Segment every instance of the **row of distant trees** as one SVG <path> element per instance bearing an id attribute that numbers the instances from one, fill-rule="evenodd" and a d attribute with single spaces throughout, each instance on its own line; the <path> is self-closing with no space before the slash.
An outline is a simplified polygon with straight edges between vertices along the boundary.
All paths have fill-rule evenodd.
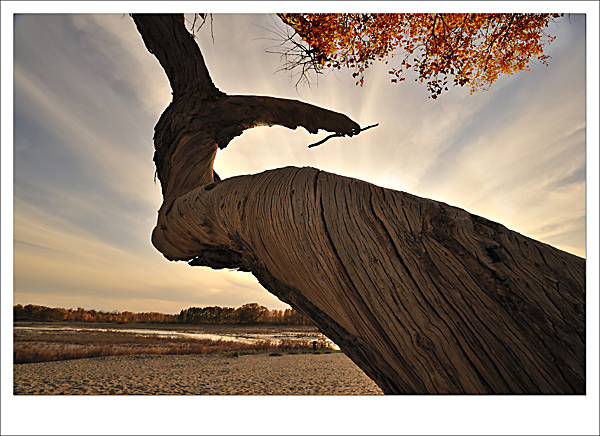
<path id="1" fill-rule="evenodd" d="M 15 321 L 29 321 L 56 322 L 60 321 L 73 322 L 108 322 L 131 323 L 157 323 L 164 324 L 168 323 L 191 324 L 268 324 L 304 326 L 313 324 L 311 320 L 293 309 L 277 310 L 271 310 L 256 303 L 249 303 L 237 308 L 213 306 L 200 308 L 192 307 L 181 311 L 179 315 L 150 312 L 137 313 L 126 311 L 105 311 L 87 310 L 81 307 L 74 309 L 54 308 L 36 305 L 14 305 L 13 312 Z"/>
<path id="2" fill-rule="evenodd" d="M 193 307 L 181 311 L 177 321 L 186 324 L 269 324 L 306 326 L 307 325 L 314 325 L 311 320 L 293 309 L 277 310 L 271 310 L 256 303 L 249 303 L 237 308 L 212 306 L 213 307 Z"/>
<path id="3" fill-rule="evenodd" d="M 46 322 L 59 321 L 88 322 L 118 322 L 131 323 L 135 322 L 150 323 L 175 323 L 178 319 L 177 315 L 149 312 L 140 313 L 113 311 L 108 312 L 104 311 L 88 310 L 80 307 L 76 309 L 53 308 L 49 307 L 29 304 L 24 306 L 19 304 L 13 307 L 14 321 L 42 321 Z"/>

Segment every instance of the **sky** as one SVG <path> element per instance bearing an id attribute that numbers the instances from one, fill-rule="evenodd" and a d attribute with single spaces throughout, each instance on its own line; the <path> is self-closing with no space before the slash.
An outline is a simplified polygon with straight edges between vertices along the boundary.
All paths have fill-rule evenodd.
<path id="1" fill-rule="evenodd" d="M 154 182 L 152 128 L 172 98 L 169 83 L 157 60 L 146 49 L 130 16 L 121 14 L 74 14 L 60 15 L 18 14 L 14 26 L 14 303 L 104 310 L 177 312 L 191 306 L 239 306 L 250 301 L 277 309 L 289 307 L 264 290 L 251 274 L 197 267 L 167 261 L 149 242 L 161 202 L 160 185 Z M 549 47 L 550 65 L 531 64 L 531 71 L 501 78 L 489 91 L 471 95 L 468 89 L 454 88 L 437 100 L 430 99 L 424 86 L 411 80 L 398 84 L 390 83 L 386 64 L 374 65 L 361 88 L 348 72 L 322 74 L 309 87 L 282 71 L 279 56 L 270 52 L 277 44 L 273 30 L 284 26 L 271 14 L 218 15 L 199 32 L 198 40 L 214 83 L 227 94 L 252 94 L 294 98 L 344 113 L 361 125 L 380 124 L 354 138 L 333 139 L 312 150 L 306 146 L 327 135 L 280 127 L 258 128 L 245 132 L 216 156 L 215 168 L 222 178 L 290 165 L 313 167 L 454 205 L 502 224 L 525 235 L 581 256 L 586 257 L 586 143 L 585 16 L 578 14 L 563 18 L 550 28 L 558 37 Z"/>
<path id="2" fill-rule="evenodd" d="M 157 60 L 147 51 L 130 17 L 120 9 L 84 6 L 81 2 L 52 2 L 33 10 L 3 2 L 2 151 L 2 276 L 3 316 L 12 304 L 36 304 L 56 307 L 176 313 L 190 306 L 237 306 L 253 301 L 273 309 L 288 307 L 262 288 L 249 273 L 195 267 L 167 261 L 149 242 L 161 202 L 160 184 L 154 181 L 152 129 L 171 98 L 169 83 Z M 296 79 L 278 70 L 282 65 L 278 56 L 267 52 L 278 44 L 269 29 L 281 25 L 271 14 L 248 14 L 248 6 L 218 4 L 211 10 L 219 12 L 241 11 L 245 14 L 214 15 L 212 34 L 207 26 L 197 36 L 210 73 L 217 87 L 228 94 L 249 94 L 293 98 L 341 112 L 362 125 L 380 124 L 354 138 L 336 138 L 317 148 L 306 148 L 328 134 L 309 135 L 306 131 L 273 127 L 248 130 L 217 155 L 215 169 L 222 178 L 290 165 L 309 166 L 450 204 L 500 223 L 517 232 L 597 262 L 597 77 L 597 4 L 588 17 L 594 32 L 587 42 L 588 87 L 586 91 L 586 21 L 583 14 L 571 14 L 550 28 L 557 38 L 546 51 L 551 57 L 548 67 L 533 62 L 531 70 L 499 79 L 489 91 L 470 95 L 467 89 L 453 88 L 437 100 L 429 99 L 425 87 L 409 80 L 400 84 L 389 83 L 386 65 L 375 65 L 368 70 L 363 88 L 356 86 L 349 72 L 320 75 L 317 83 L 295 87 Z M 593 2 L 564 2 L 564 12 L 587 11 Z M 147 2 L 134 2 L 127 11 L 157 7 Z M 383 1 L 378 10 L 395 11 L 399 3 Z M 547 12 L 550 2 L 533 2 L 537 12 Z M 12 69 L 4 67 L 13 47 Z M 70 14 L 74 12 L 115 12 L 111 14 Z M 455 2 L 442 2 L 441 8 L 456 7 Z M 273 2 L 261 8 L 273 13 Z M 22 12 L 13 19 L 6 12 Z"/>

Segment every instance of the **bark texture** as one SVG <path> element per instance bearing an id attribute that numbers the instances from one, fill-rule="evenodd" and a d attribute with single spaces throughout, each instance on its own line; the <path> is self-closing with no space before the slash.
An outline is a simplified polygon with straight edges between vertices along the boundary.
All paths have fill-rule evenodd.
<path id="1" fill-rule="evenodd" d="M 153 245 L 169 260 L 186 261 L 191 265 L 251 271 L 266 289 L 308 316 L 388 394 L 488 393 L 507 394 L 585 394 L 585 260 L 521 235 L 501 225 L 452 206 L 310 168 L 289 167 L 220 180 L 212 168 L 217 150 L 248 128 L 265 125 L 302 126 L 312 133 L 320 129 L 347 135 L 357 134 L 361 127 L 344 115 L 297 101 L 255 96 L 228 96 L 218 90 L 211 81 L 197 45 L 184 27 L 181 15 L 133 15 L 134 20 L 149 51 L 159 59 L 173 86 L 173 101 L 161 117 L 155 129 L 155 160 L 164 198 L 152 236 Z"/>

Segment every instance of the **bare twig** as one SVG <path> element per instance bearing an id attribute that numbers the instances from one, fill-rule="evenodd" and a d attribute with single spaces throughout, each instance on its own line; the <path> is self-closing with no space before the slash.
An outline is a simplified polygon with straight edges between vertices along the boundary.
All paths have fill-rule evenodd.
<path id="1" fill-rule="evenodd" d="M 300 83 L 305 83 L 310 87 L 312 79 L 310 76 L 312 72 L 317 75 L 322 74 L 322 69 L 316 59 L 314 50 L 303 41 L 301 39 L 297 32 L 289 26 L 280 27 L 278 22 L 273 19 L 273 23 L 268 27 L 258 26 L 276 36 L 268 39 L 278 42 L 278 46 L 270 47 L 265 52 L 279 55 L 283 65 L 276 72 L 289 72 L 291 77 L 297 78 L 295 86 L 297 90 Z"/>
<path id="2" fill-rule="evenodd" d="M 191 29 L 190 32 L 194 39 L 196 39 L 196 33 L 199 32 L 206 22 L 207 18 L 210 17 L 211 36 L 214 44 L 214 41 L 213 14 L 201 13 L 195 13 L 192 21 L 186 18 L 185 17 L 185 21 L 191 25 Z"/>
<path id="3" fill-rule="evenodd" d="M 316 147 L 317 146 L 322 144 L 328 140 L 335 137 L 341 137 L 346 136 L 346 134 L 340 133 L 336 133 L 330 135 L 323 139 L 315 143 L 309 145 L 308 148 Z M 355 132 L 354 134 L 357 134 L 368 129 L 378 126 L 379 122 L 378 124 L 371 125 L 361 129 Z"/>

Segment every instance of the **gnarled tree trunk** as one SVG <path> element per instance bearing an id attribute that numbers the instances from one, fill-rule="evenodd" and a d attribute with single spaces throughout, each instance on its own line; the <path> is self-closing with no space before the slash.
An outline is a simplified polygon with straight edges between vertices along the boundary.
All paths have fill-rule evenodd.
<path id="1" fill-rule="evenodd" d="M 266 289 L 307 316 L 383 389 L 389 394 L 442 393 L 515 393 L 585 394 L 585 260 L 526 237 L 493 222 L 448 205 L 314 169 L 290 167 L 220 180 L 213 170 L 214 155 L 245 129 L 266 125 L 301 126 L 313 133 L 320 129 L 347 135 L 359 133 L 359 125 L 341 114 L 296 101 L 269 97 L 225 95 L 213 85 L 198 47 L 185 28 L 181 15 L 132 15 L 149 51 L 156 56 L 169 77 L 174 97 L 155 128 L 155 160 L 164 198 L 151 241 L 169 260 L 186 261 L 191 265 L 251 271 Z"/>

